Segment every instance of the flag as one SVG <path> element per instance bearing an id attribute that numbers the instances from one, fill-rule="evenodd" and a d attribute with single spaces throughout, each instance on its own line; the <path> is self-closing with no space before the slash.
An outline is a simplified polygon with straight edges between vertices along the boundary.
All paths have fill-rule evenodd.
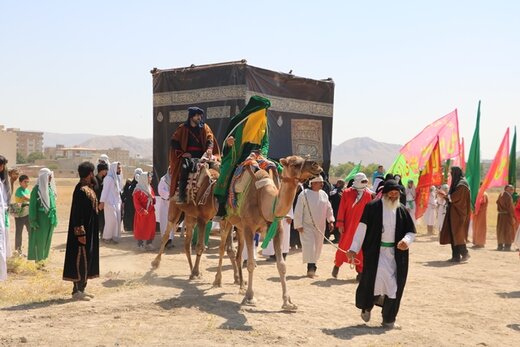
<path id="1" fill-rule="evenodd" d="M 508 181 L 508 183 L 512 185 L 516 188 L 516 125 L 515 127 L 514 134 L 511 147 L 509 159 Z"/>
<path id="2" fill-rule="evenodd" d="M 416 205 L 415 218 L 418 219 L 424 214 L 428 206 L 431 185 L 440 185 L 442 182 L 442 169 L 440 157 L 440 148 L 438 140 L 432 151 L 429 159 L 419 178 L 416 190 L 416 197 L 415 201 Z"/>
<path id="3" fill-rule="evenodd" d="M 475 205 L 480 185 L 481 177 L 480 143 L 479 129 L 480 125 L 480 106 L 481 102 L 479 101 L 478 105 L 476 125 L 473 136 L 470 149 L 467 163 L 466 167 L 465 176 L 468 182 L 470 190 L 471 198 L 471 206 L 473 211 L 475 211 Z"/>
<path id="4" fill-rule="evenodd" d="M 479 209 L 480 201 L 484 192 L 490 188 L 506 185 L 508 178 L 509 147 L 509 127 L 505 134 L 500 146 L 481 186 L 478 193 L 475 205 L 475 214 L 477 214 Z"/>
<path id="5" fill-rule="evenodd" d="M 424 128 L 419 134 L 401 148 L 400 152 L 405 158 L 413 170 L 417 173 L 419 169 L 424 167 L 429 158 L 432 151 L 438 140 L 439 143 L 440 157 L 441 161 L 459 156 L 460 146 L 458 120 L 457 110 L 455 110 Z"/>
<path id="6" fill-rule="evenodd" d="M 416 185 L 419 177 L 418 172 L 418 168 L 414 169 L 410 165 L 402 154 L 400 153 L 386 173 L 389 173 L 395 175 L 400 175 L 403 182 L 408 182 L 408 180 L 413 180 Z"/>
<path id="7" fill-rule="evenodd" d="M 361 168 L 361 160 L 357 165 L 356 164 L 345 178 L 344 180 L 347 184 L 351 178 L 352 180 L 356 174 L 360 172 Z"/>
<path id="8" fill-rule="evenodd" d="M 461 138 L 460 148 L 460 152 L 458 156 L 455 158 L 453 160 L 452 166 L 458 166 L 463 170 L 461 171 L 465 172 L 466 162 L 465 164 L 464 145 L 464 138 Z"/>

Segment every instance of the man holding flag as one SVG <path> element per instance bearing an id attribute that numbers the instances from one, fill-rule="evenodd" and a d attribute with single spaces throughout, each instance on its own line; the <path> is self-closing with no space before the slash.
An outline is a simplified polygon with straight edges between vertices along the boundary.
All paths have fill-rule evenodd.
<path id="1" fill-rule="evenodd" d="M 252 96 L 243 110 L 237 115 L 232 118 L 226 132 L 226 136 L 221 167 L 220 174 L 215 186 L 214 193 L 219 203 L 218 212 L 213 221 L 220 221 L 226 214 L 226 202 L 228 195 L 228 191 L 234 171 L 237 165 L 244 161 L 252 151 L 259 151 L 261 155 L 267 157 L 269 147 L 267 109 L 272 105 L 268 99 L 258 96 Z"/>
<path id="2" fill-rule="evenodd" d="M 470 192 L 468 184 L 464 177 L 460 167 L 454 166 L 451 169 L 451 184 L 448 197 L 448 205 L 446 214 L 440 234 L 440 245 L 451 244 L 452 252 L 452 258 L 448 261 L 456 263 L 467 261 L 470 257 L 466 245 L 471 212 L 470 199 Z"/>
<path id="3" fill-rule="evenodd" d="M 510 251 L 515 234 L 515 226 L 516 222 L 515 211 L 512 196 L 515 187 L 509 184 L 505 186 L 504 191 L 499 196 L 496 202 L 497 204 L 497 224 L 496 228 L 497 232 L 497 251 Z"/>

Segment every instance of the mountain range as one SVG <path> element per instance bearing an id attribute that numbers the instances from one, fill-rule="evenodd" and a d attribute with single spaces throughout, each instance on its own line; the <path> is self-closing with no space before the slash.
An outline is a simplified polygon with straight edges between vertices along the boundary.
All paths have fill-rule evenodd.
<path id="1" fill-rule="evenodd" d="M 118 147 L 129 150 L 130 155 L 134 157 L 138 155 L 143 158 L 151 159 L 153 151 L 153 140 L 150 138 L 145 139 L 119 135 L 113 136 L 104 136 L 83 133 L 73 134 L 44 133 L 44 147 L 53 147 L 60 144 L 69 147 L 75 146 L 88 148 L 105 149 Z M 377 163 L 382 164 L 385 168 L 389 167 L 397 156 L 402 145 L 379 142 L 368 137 L 360 137 L 347 140 L 338 145 L 333 145 L 331 156 L 333 165 L 349 162 L 357 163 L 361 160 L 364 164 Z"/>
<path id="2" fill-rule="evenodd" d="M 385 169 L 390 167 L 390 166 L 396 158 L 402 145 L 379 142 L 368 137 L 359 137 L 347 140 L 338 145 L 333 145 L 331 156 L 331 161 L 333 165 L 350 162 L 357 163 L 361 161 L 365 165 L 375 163 L 383 165 Z"/>

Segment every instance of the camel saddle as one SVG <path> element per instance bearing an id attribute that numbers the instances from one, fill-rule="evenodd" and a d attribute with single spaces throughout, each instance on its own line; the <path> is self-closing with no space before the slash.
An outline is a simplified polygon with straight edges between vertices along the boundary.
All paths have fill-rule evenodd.
<path id="1" fill-rule="evenodd" d="M 196 159 L 192 159 L 194 162 L 194 169 L 189 173 L 186 188 L 186 195 L 187 199 L 186 203 L 196 205 L 201 205 L 205 204 L 211 192 L 211 187 L 217 180 L 211 176 L 209 169 L 219 170 L 219 161 L 211 161 Z M 175 201 L 178 197 L 179 193 L 179 186 L 178 184 L 174 197 Z M 209 185 L 204 185 L 204 182 L 209 181 Z M 202 191 L 200 190 L 203 186 L 207 188 Z"/>

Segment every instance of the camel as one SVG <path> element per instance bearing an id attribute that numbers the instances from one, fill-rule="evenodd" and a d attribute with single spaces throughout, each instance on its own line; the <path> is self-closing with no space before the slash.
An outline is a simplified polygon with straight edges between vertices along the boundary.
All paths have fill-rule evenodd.
<path id="1" fill-rule="evenodd" d="M 220 286 L 222 278 L 222 260 L 224 251 L 228 244 L 229 235 L 233 225 L 237 228 L 239 235 L 239 245 L 237 251 L 237 264 L 242 265 L 241 253 L 245 242 L 248 254 L 247 268 L 249 273 L 247 285 L 247 289 L 243 303 L 252 306 L 256 304 L 253 289 L 253 275 L 255 267 L 253 244 L 253 240 L 255 232 L 265 231 L 273 220 L 277 217 L 282 217 L 286 215 L 292 206 L 299 184 L 319 174 L 323 170 L 317 162 L 297 156 L 290 156 L 280 160 L 283 167 L 281 175 L 281 183 L 277 186 L 278 177 L 274 177 L 262 169 L 254 173 L 251 168 L 245 170 L 243 179 L 248 179 L 250 183 L 246 187 L 242 193 L 241 204 L 235 209 L 228 206 L 228 215 L 224 223 L 221 223 L 221 238 L 219 266 L 215 277 L 214 286 Z M 277 221 L 277 231 L 273 240 L 278 270 L 282 286 L 283 310 L 295 311 L 297 307 L 291 300 L 287 290 L 286 281 L 286 267 L 281 250 L 282 235 L 280 223 Z M 241 266 L 238 266 L 240 289 L 244 290 L 244 284 Z"/>
<path id="2" fill-rule="evenodd" d="M 215 215 L 218 207 L 213 195 L 215 183 L 219 176 L 218 167 L 213 168 L 212 166 L 203 168 L 197 181 L 198 190 L 196 194 L 184 204 L 177 204 L 172 198 L 169 205 L 168 218 L 168 227 L 161 240 L 161 246 L 158 254 L 151 264 L 153 268 L 158 268 L 171 230 L 176 230 L 178 226 L 180 217 L 184 212 L 184 221 L 186 233 L 184 243 L 184 248 L 188 261 L 190 269 L 190 279 L 198 279 L 202 277 L 200 269 L 199 270 L 201 257 L 205 248 L 204 243 L 204 234 L 206 225 Z M 191 251 L 192 234 L 195 225 L 198 225 L 198 235 L 196 249 L 196 255 L 195 266 L 192 262 Z M 236 263 L 234 264 L 235 257 L 232 248 L 228 251 L 236 274 L 238 272 Z M 218 166 L 217 161 L 214 165 Z M 238 277 L 236 280 L 238 284 Z"/>

